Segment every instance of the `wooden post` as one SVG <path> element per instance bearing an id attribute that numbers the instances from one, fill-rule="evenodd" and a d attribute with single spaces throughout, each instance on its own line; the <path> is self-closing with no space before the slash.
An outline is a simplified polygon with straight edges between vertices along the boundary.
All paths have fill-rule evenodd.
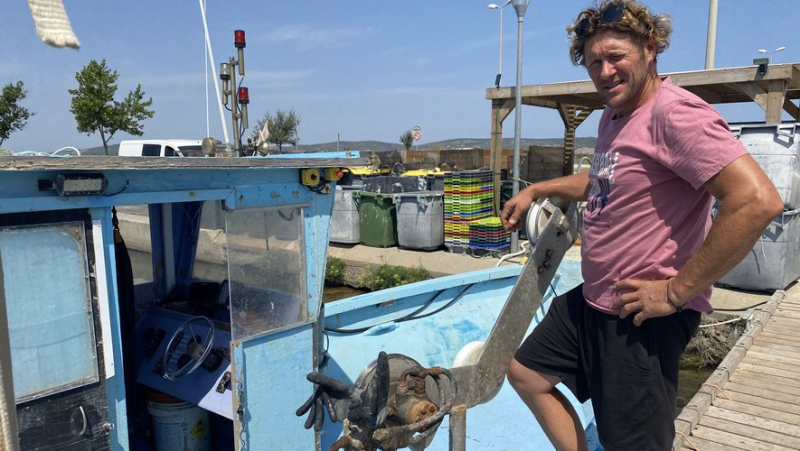
<path id="1" fill-rule="evenodd" d="M 574 161 L 574 142 L 576 125 L 575 124 L 575 107 L 572 105 L 566 105 L 566 119 L 564 134 L 564 153 L 563 170 L 562 175 L 566 176 L 573 173 Z"/>
<path id="2" fill-rule="evenodd" d="M 493 208 L 495 216 L 499 216 L 500 212 L 500 196 L 501 182 L 500 178 L 501 166 L 501 158 L 503 146 L 502 138 L 503 122 L 508 116 L 514 108 L 514 99 L 501 100 L 492 100 L 491 148 L 491 156 L 493 179 L 493 193 L 494 199 L 493 204 Z"/>
<path id="3" fill-rule="evenodd" d="M 781 116 L 783 109 L 784 101 L 786 94 L 787 84 L 786 80 L 771 80 L 769 83 L 769 91 L 767 95 L 766 123 L 781 123 Z"/>
<path id="4" fill-rule="evenodd" d="M 563 169 L 562 176 L 571 175 L 574 171 L 574 156 L 575 130 L 594 110 L 590 108 L 581 108 L 579 111 L 576 105 L 558 103 L 558 109 L 559 113 L 565 126 L 564 137 L 564 154 Z"/>

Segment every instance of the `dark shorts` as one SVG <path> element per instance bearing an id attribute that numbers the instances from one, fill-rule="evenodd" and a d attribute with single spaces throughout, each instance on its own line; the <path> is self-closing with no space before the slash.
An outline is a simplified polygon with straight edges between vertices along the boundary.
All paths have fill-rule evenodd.
<path id="1" fill-rule="evenodd" d="M 631 315 L 624 319 L 595 310 L 587 304 L 580 286 L 554 299 L 548 312 L 542 321 L 525 340 L 514 356 L 524 366 L 535 371 L 559 377 L 581 402 L 592 399 L 600 440 L 606 450 L 670 450 L 675 435 L 674 424 L 679 363 L 681 354 L 699 326 L 700 312 L 687 310 L 664 317 L 646 320 L 641 327 L 633 326 Z"/>

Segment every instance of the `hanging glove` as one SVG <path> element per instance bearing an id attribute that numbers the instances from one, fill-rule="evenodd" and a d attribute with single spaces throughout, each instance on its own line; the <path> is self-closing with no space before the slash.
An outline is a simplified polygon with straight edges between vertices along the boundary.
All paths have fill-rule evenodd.
<path id="1" fill-rule="evenodd" d="M 314 392 L 296 412 L 296 416 L 301 416 L 308 412 L 309 414 L 304 426 L 307 430 L 313 425 L 315 431 L 319 432 L 324 422 L 324 410 L 328 410 L 328 415 L 333 422 L 341 421 L 347 418 L 352 422 L 363 423 L 372 428 L 382 423 L 386 415 L 386 407 L 389 389 L 389 372 L 388 357 L 386 353 L 381 351 L 378 358 L 375 375 L 368 385 L 366 389 L 352 387 L 339 380 L 318 372 L 309 373 L 306 378 L 316 385 Z"/>
<path id="2" fill-rule="evenodd" d="M 313 372 L 306 375 L 309 381 L 317 385 L 315 391 L 308 399 L 296 412 L 297 417 L 310 412 L 304 426 L 307 430 L 313 425 L 315 431 L 320 432 L 324 421 L 324 410 L 327 409 L 330 419 L 335 422 L 340 421 L 347 417 L 351 404 L 358 403 L 360 393 L 356 393 L 354 388 L 336 379 L 317 372 Z"/>

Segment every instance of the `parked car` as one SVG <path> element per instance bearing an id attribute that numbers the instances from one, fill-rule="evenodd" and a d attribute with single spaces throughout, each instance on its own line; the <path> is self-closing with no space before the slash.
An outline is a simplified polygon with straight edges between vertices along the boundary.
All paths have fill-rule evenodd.
<path id="1" fill-rule="evenodd" d="M 195 157 L 201 157 L 205 156 L 202 146 L 202 140 L 174 139 L 165 139 L 163 140 L 124 140 L 120 142 L 118 154 L 120 156 L 172 157 L 172 156 Z"/>

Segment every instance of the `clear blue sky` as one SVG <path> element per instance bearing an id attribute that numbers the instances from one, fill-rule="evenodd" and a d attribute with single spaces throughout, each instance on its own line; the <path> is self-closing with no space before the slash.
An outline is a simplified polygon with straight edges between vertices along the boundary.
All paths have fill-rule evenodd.
<path id="1" fill-rule="evenodd" d="M 269 111 L 294 109 L 302 119 L 298 134 L 302 144 L 335 141 L 338 132 L 343 140 L 376 140 L 396 143 L 401 133 L 418 124 L 424 130 L 422 143 L 454 138 L 488 138 L 490 133 L 490 102 L 485 99 L 485 89 L 492 86 L 498 69 L 499 11 L 486 8 L 490 1 L 385 1 L 381 2 L 208 0 L 207 8 L 215 63 L 234 55 L 233 30 L 242 28 L 247 34 L 245 86 L 250 89 L 250 125 Z M 77 133 L 67 90 L 76 87 L 75 74 L 91 60 L 106 59 L 109 67 L 120 73 L 118 100 L 138 84 L 154 99 L 155 117 L 144 122 L 144 138 L 201 138 L 207 135 L 203 29 L 198 1 L 152 0 L 119 1 L 73 0 L 63 1 L 82 46 L 80 50 L 50 48 L 38 39 L 26 0 L 5 0 L 0 22 L 0 85 L 23 80 L 29 94 L 22 104 L 35 113 L 24 130 L 14 133 L 2 146 L 8 150 L 51 151 L 63 146 L 92 147 L 101 145 L 100 136 Z M 798 0 L 732 0 L 719 2 L 716 68 L 751 65 L 759 50 L 786 46 L 787 50 L 773 55 L 773 63 L 800 62 L 800 41 L 797 37 Z M 565 28 L 579 11 L 592 1 L 532 1 L 524 20 L 523 84 L 532 84 L 587 79 L 585 71 L 569 63 Z M 674 30 L 671 48 L 658 58 L 660 73 L 703 69 L 709 4 L 703 0 L 646 0 L 652 11 L 672 14 Z M 563 132 L 560 119 L 555 111 L 524 107 L 521 136 L 531 138 L 561 137 Z M 516 17 L 511 5 L 503 10 L 503 86 L 516 84 Z M 763 114 L 754 105 L 719 108 L 730 121 L 763 120 Z M 212 104 L 209 115 L 211 136 L 222 138 L 218 109 Z M 578 136 L 594 136 L 599 113 L 595 113 L 578 130 Z M 505 137 L 513 137 L 513 117 L 506 121 Z M 130 137 L 119 132 L 111 143 Z"/>

